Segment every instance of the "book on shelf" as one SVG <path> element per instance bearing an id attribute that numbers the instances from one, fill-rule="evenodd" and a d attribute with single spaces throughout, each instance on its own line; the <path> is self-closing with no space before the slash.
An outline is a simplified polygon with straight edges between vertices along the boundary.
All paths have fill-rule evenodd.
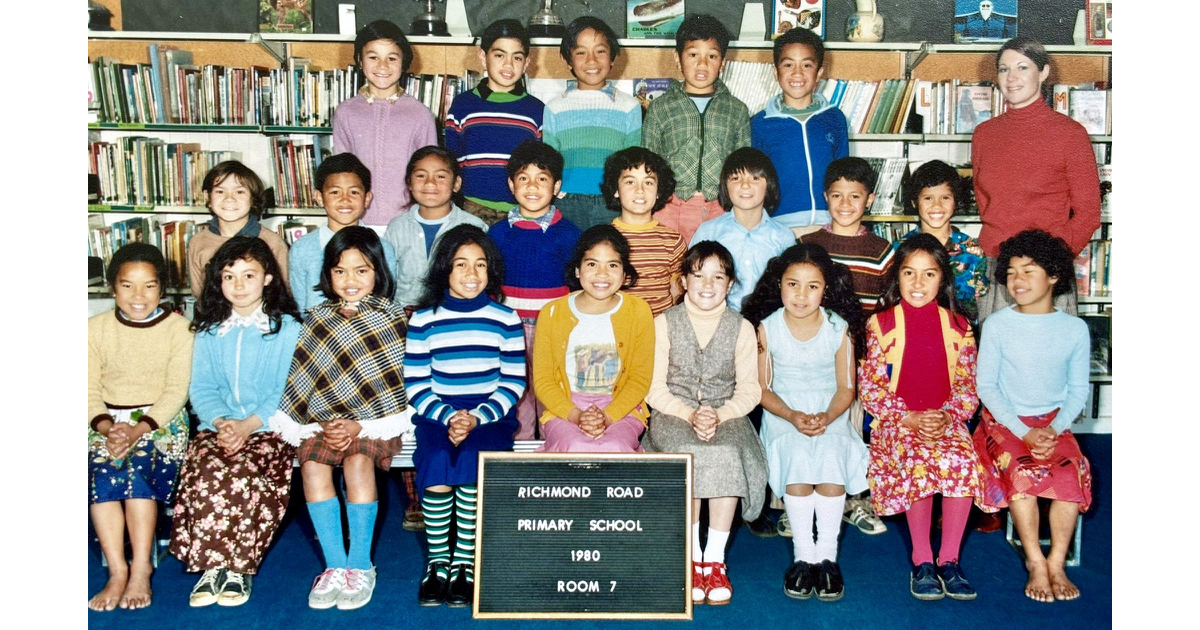
<path id="1" fill-rule="evenodd" d="M 331 137 L 323 135 L 297 135 L 271 137 L 271 157 L 272 175 L 275 182 L 275 202 L 280 208 L 310 208 L 319 207 L 314 186 L 316 169 L 324 158 L 331 154 Z"/>
<path id="2" fill-rule="evenodd" d="M 1111 208 L 1112 168 L 1112 164 L 1100 163 L 1098 166 L 1098 173 L 1101 190 L 1101 216 L 1103 220 L 1111 221 L 1112 217 Z"/>
<path id="3" fill-rule="evenodd" d="M 726 62 L 720 78 L 732 94 L 744 103 L 752 116 L 763 110 L 771 99 L 781 93 L 773 65 L 768 63 L 730 60 Z"/>
<path id="4" fill-rule="evenodd" d="M 957 115 L 955 123 L 955 133 L 962 134 L 971 134 L 977 125 L 991 118 L 993 102 L 993 86 L 989 83 L 981 83 L 979 84 L 960 84 L 957 89 Z"/>
<path id="5" fill-rule="evenodd" d="M 1112 319 L 1110 311 L 1095 313 L 1080 313 L 1079 317 L 1087 324 L 1090 341 L 1090 374 L 1095 375 L 1112 375 L 1112 357 L 1111 353 L 1112 337 L 1111 325 Z"/>
<path id="6" fill-rule="evenodd" d="M 1076 290 L 1080 296 L 1103 297 L 1111 295 L 1111 284 L 1109 272 L 1111 267 L 1111 255 L 1112 243 L 1111 239 L 1097 239 L 1089 242 L 1088 246 L 1077 256 L 1074 263 L 1075 271 Z"/>
<path id="7" fill-rule="evenodd" d="M 115 251 L 126 244 L 137 242 L 153 245 L 161 251 L 167 264 L 167 287 L 172 288 L 186 287 L 188 283 L 186 261 L 187 244 L 196 229 L 196 224 L 193 220 L 161 221 L 155 214 L 116 221 L 109 225 L 104 225 L 101 216 L 93 214 L 89 216 L 89 256 L 99 257 L 106 269 Z"/>
<path id="8" fill-rule="evenodd" d="M 1108 121 L 1110 92 L 1106 90 L 1082 89 L 1072 89 L 1070 95 L 1069 116 L 1084 127 L 1090 135 L 1105 135 L 1109 134 Z"/>
<path id="9" fill-rule="evenodd" d="M 915 223 L 905 222 L 869 222 L 865 225 L 876 235 L 891 243 L 897 242 L 907 233 L 916 228 Z"/>
<path id="10" fill-rule="evenodd" d="M 644 113 L 648 108 L 652 100 L 665 93 L 670 84 L 671 78 L 635 78 L 633 83 L 634 87 L 634 95 L 641 104 Z"/>
<path id="11" fill-rule="evenodd" d="M 877 176 L 877 181 L 874 191 L 875 199 L 867 210 L 867 214 L 874 215 L 896 215 L 904 213 L 900 195 L 901 186 L 906 174 L 908 163 L 907 158 L 901 157 L 890 158 L 865 158 L 875 171 Z"/>

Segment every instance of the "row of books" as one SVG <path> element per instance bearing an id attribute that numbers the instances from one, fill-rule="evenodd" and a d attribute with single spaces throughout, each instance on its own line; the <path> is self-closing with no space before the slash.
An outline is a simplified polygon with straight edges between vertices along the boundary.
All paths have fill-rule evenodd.
<path id="1" fill-rule="evenodd" d="M 121 220 L 105 225 L 103 215 L 92 213 L 89 217 L 89 238 L 88 255 L 101 258 L 106 269 L 115 251 L 126 244 L 135 242 L 148 243 L 160 249 L 167 263 L 168 278 L 166 287 L 176 289 L 188 288 L 186 254 L 188 245 L 197 228 L 197 220 L 160 220 L 155 214 Z M 319 227 L 320 219 L 313 217 L 302 219 L 293 219 L 280 223 L 276 230 L 289 246 L 301 237 Z"/>
<path id="2" fill-rule="evenodd" d="M 169 143 L 159 138 L 131 136 L 107 141 L 90 142 L 88 147 L 90 173 L 98 176 L 100 191 L 97 199 L 103 204 L 137 205 L 204 205 L 202 191 L 203 178 L 210 168 L 224 160 L 241 160 L 241 153 L 233 151 L 203 151 L 198 143 Z"/>
<path id="3" fill-rule="evenodd" d="M 433 114 L 439 126 L 443 123 L 451 103 L 458 94 L 473 89 L 481 79 L 481 75 L 476 72 L 467 70 L 464 76 L 458 76 L 445 74 L 439 75 L 421 74 L 407 77 L 404 89 L 406 94 L 410 95 L 423 103 Z"/>
<path id="4" fill-rule="evenodd" d="M 1111 283 L 1110 276 L 1112 239 L 1097 239 L 1090 242 L 1075 260 L 1075 276 L 1077 293 L 1081 296 L 1111 296 Z"/>
<path id="5" fill-rule="evenodd" d="M 323 135 L 299 135 L 286 137 L 272 137 L 270 141 L 271 147 L 271 163 L 274 186 L 275 204 L 283 207 L 298 208 L 311 208 L 320 206 L 317 200 L 315 185 L 315 173 L 322 160 L 332 154 L 330 137 Z"/>
<path id="6" fill-rule="evenodd" d="M 101 258 L 106 269 L 114 252 L 126 244 L 137 242 L 152 244 L 162 252 L 167 264 L 167 288 L 179 288 L 188 286 L 186 258 L 186 245 L 197 229 L 193 220 L 160 222 L 155 216 L 137 217 L 115 222 L 105 226 L 102 215 L 89 215 L 89 255 Z"/>
<path id="7" fill-rule="evenodd" d="M 851 133 L 871 133 L 876 134 L 899 133 L 905 130 L 905 123 L 912 108 L 914 86 L 919 82 L 913 80 L 889 79 L 879 82 L 829 79 L 822 82 L 819 88 L 821 92 L 831 104 L 840 108 L 848 121 Z"/>

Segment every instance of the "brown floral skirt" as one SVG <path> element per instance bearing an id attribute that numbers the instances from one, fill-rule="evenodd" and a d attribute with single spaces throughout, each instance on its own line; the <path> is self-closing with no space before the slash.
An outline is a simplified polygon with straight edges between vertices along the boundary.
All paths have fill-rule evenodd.
<path id="1" fill-rule="evenodd" d="M 216 432 L 203 431 L 191 442 L 179 481 L 170 550 L 192 573 L 215 568 L 224 568 L 241 573 L 255 574 L 287 509 L 290 494 L 294 449 L 273 433 L 253 433 L 238 454 L 229 457 L 219 445 Z"/>

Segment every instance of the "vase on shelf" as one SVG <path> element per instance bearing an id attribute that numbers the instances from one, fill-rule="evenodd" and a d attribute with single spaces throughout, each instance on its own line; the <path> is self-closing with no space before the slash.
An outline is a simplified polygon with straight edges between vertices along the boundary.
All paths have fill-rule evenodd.
<path id="1" fill-rule="evenodd" d="M 875 0 L 856 0 L 857 11 L 848 17 L 846 36 L 848 42 L 871 43 L 882 41 L 884 34 L 884 17 L 878 13 Z"/>

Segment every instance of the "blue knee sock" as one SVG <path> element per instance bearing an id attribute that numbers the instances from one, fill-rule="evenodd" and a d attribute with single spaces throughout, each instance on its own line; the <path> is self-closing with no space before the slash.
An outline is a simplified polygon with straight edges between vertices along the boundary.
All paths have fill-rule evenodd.
<path id="1" fill-rule="evenodd" d="M 307 507 L 325 559 L 326 568 L 346 568 L 347 557 L 344 545 L 340 506 L 337 496 L 324 501 L 307 503 Z"/>
<path id="2" fill-rule="evenodd" d="M 372 565 L 370 557 L 371 546 L 378 507 L 378 501 L 367 503 L 347 503 L 347 516 L 350 533 L 350 547 L 347 568 L 363 570 L 371 569 Z"/>

